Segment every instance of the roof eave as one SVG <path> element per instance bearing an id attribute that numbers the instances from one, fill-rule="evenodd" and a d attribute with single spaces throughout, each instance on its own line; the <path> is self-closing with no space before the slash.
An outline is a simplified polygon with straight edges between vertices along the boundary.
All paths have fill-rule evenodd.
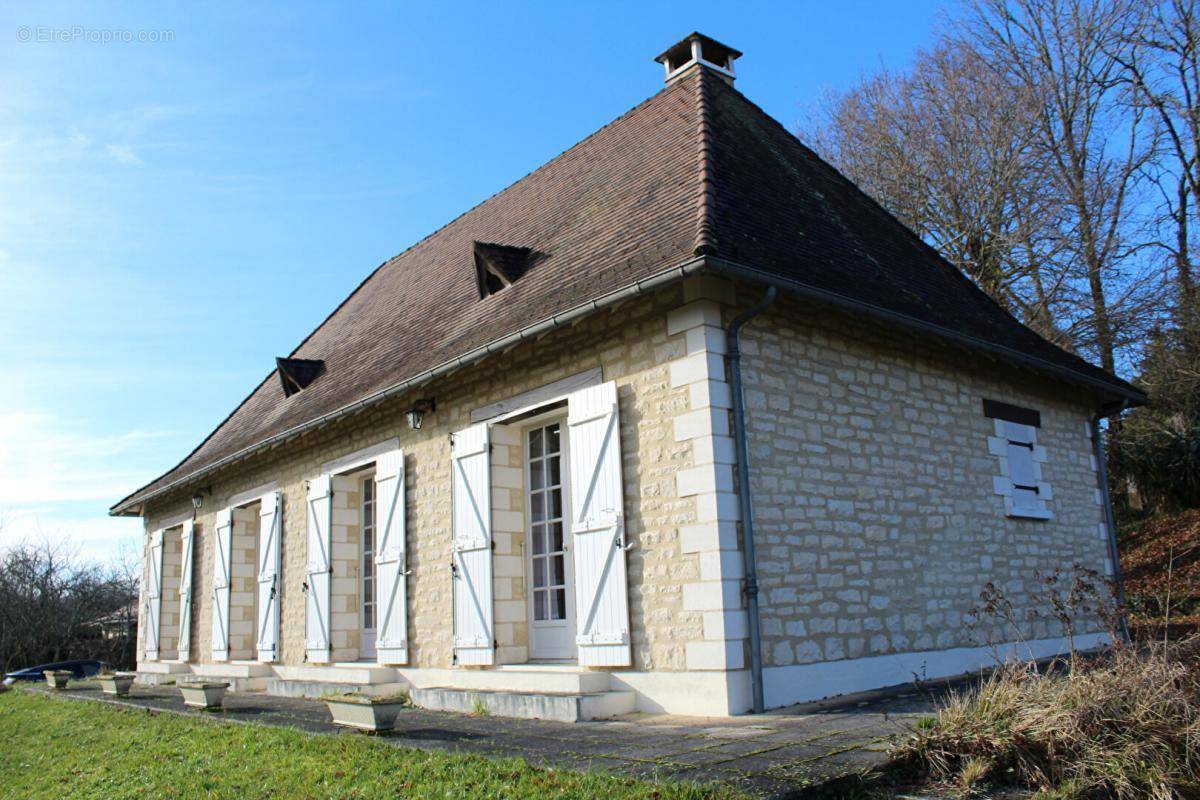
<path id="1" fill-rule="evenodd" d="M 1014 349 L 930 323 L 753 267 L 711 255 L 707 260 L 709 268 L 716 273 L 755 281 L 838 307 L 961 345 L 971 349 L 992 354 L 1010 362 L 1046 373 L 1101 393 L 1101 408 L 1112 406 L 1114 400 L 1125 408 L 1148 403 L 1147 395 L 1115 376 L 1107 380 L 1102 380 Z M 1104 393 L 1108 394 L 1112 399 L 1104 397 Z"/>
<path id="2" fill-rule="evenodd" d="M 1004 346 L 964 334 L 727 259 L 711 255 L 699 255 L 680 264 L 576 306 L 481 346 L 412 377 L 388 386 L 352 403 L 269 437 L 151 491 L 140 489 L 109 508 L 110 516 L 140 516 L 146 502 L 195 481 L 264 450 L 275 447 L 317 428 L 371 407 L 521 342 L 541 335 L 601 309 L 701 272 L 710 272 L 770 285 L 806 297 L 996 356 L 1013 363 L 1039 371 L 1098 392 L 1101 399 L 1098 413 L 1118 405 L 1123 408 L 1148 402 L 1145 394 L 1115 377 L 1104 381 Z"/>
<path id="3" fill-rule="evenodd" d="M 179 488 L 262 451 L 282 444 L 312 430 L 368 408 L 524 341 L 536 338 L 550 331 L 629 298 L 652 291 L 706 269 L 705 257 L 693 257 L 679 264 L 575 306 L 492 341 L 412 377 L 388 386 L 354 402 L 262 440 L 151 491 L 138 490 L 109 508 L 110 516 L 140 516 L 142 506 L 149 500 Z"/>

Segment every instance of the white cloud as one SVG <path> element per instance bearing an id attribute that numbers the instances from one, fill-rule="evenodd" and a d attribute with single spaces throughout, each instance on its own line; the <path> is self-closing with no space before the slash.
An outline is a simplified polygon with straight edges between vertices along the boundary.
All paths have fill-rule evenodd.
<path id="1" fill-rule="evenodd" d="M 53 418 L 49 414 L 25 411 L 0 411 L 0 551 L 24 541 L 50 540 L 63 543 L 82 558 L 109 563 L 122 561 L 130 548 L 137 548 L 142 527 L 140 518 L 110 518 L 106 507 L 154 474 L 146 461 L 149 443 L 172 435 L 168 432 L 132 431 L 120 434 L 96 434 L 85 426 Z"/>
<path id="2" fill-rule="evenodd" d="M 126 145 L 110 144 L 106 144 L 106 153 L 119 163 L 126 165 L 139 165 L 143 163 L 141 158 L 134 152 L 132 148 Z"/>
<path id="3" fill-rule="evenodd" d="M 170 436 L 170 432 L 134 431 L 113 435 L 92 433 L 84 427 L 58 421 L 45 414 L 19 411 L 0 412 L 0 507 L 21 510 L 42 506 L 58 507 L 64 503 L 83 501 L 114 501 L 145 480 L 146 470 L 127 460 L 146 441 Z"/>
<path id="4" fill-rule="evenodd" d="M 0 552 L 24 542 L 35 543 L 46 541 L 66 544 L 67 550 L 86 560 L 110 564 L 124 561 L 130 552 L 138 552 L 143 530 L 142 520 L 138 518 L 112 518 L 103 516 L 79 517 L 58 512 L 53 509 L 43 508 L 34 511 L 8 512 L 0 513 Z"/>
<path id="5" fill-rule="evenodd" d="M 33 136 L 23 142 L 18 138 L 9 139 L 3 148 L 10 151 L 13 159 L 22 158 L 47 163 L 54 163 L 82 158 L 91 151 L 91 138 L 84 134 L 78 132 L 67 135 Z"/>

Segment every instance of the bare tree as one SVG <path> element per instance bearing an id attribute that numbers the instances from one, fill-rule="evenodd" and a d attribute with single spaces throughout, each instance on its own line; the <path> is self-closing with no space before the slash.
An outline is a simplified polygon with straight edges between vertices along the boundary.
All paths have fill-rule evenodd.
<path id="1" fill-rule="evenodd" d="M 137 598 L 136 580 L 124 568 L 106 569 L 94 564 L 81 563 L 62 545 L 46 541 L 36 544 L 23 543 L 0 555 L 0 666 L 6 672 L 16 668 L 73 658 L 96 658 L 120 667 L 132 662 L 134 644 L 130 625 L 120 625 L 120 615 L 130 615 Z"/>
<path id="2" fill-rule="evenodd" d="M 1200 9 L 1196 0 L 1166 0 L 1146 5 L 1135 24 L 1126 29 L 1112 56 L 1120 63 L 1133 90 L 1135 101 L 1142 103 L 1150 110 L 1160 127 L 1162 156 L 1154 165 L 1152 177 L 1160 192 L 1164 227 L 1174 229 L 1160 238 L 1160 246 L 1167 251 L 1172 263 L 1177 294 L 1174 317 L 1177 327 L 1192 329 L 1196 327 L 1197 300 L 1191 240 L 1193 218 L 1200 222 Z"/>
<path id="3" fill-rule="evenodd" d="M 1045 168 L 1038 177 L 1061 199 L 1064 215 L 1060 222 L 1063 245 L 1079 280 L 1078 309 L 1071 322 L 1077 342 L 1096 354 L 1103 368 L 1115 372 L 1118 346 L 1137 337 L 1153 307 L 1154 277 L 1137 258 L 1144 244 L 1136 230 L 1139 183 L 1155 152 L 1142 105 L 1128 102 L 1123 87 L 1123 63 L 1133 45 L 1125 34 L 1139 7 L 1134 0 L 973 0 L 960 31 L 978 49 L 1001 80 L 1030 93 L 1037 103 L 1036 130 Z"/>
<path id="4" fill-rule="evenodd" d="M 931 50 L 919 53 L 910 69 L 900 73 L 884 71 L 866 78 L 848 92 L 830 98 L 806 135 L 819 151 L 970 276 L 1000 304 L 1050 340 L 1092 354 L 1108 371 L 1118 370 L 1118 352 L 1141 346 L 1143 334 L 1159 321 L 1161 270 L 1151 252 L 1157 239 L 1146 199 L 1157 149 L 1158 126 L 1151 123 L 1148 106 L 1131 91 L 1125 63 L 1140 57 L 1145 44 L 1129 34 L 1142 26 L 1136 0 L 968 0 L 955 23 Z M 1119 360 L 1126 367 L 1137 359 L 1132 352 Z"/>
<path id="5" fill-rule="evenodd" d="M 1055 324 L 1055 307 L 1065 291 L 1065 270 L 1061 267 L 1060 200 L 1039 181 L 1044 155 L 1038 144 L 1036 96 L 1024 86 L 1002 80 L 971 45 L 946 39 L 927 51 L 919 52 L 911 68 L 903 73 L 884 72 L 865 78 L 847 93 L 828 97 L 818 117 L 804 135 L 828 159 L 940 251 L 1004 307 L 1053 341 L 1069 346 L 1069 340 Z"/>

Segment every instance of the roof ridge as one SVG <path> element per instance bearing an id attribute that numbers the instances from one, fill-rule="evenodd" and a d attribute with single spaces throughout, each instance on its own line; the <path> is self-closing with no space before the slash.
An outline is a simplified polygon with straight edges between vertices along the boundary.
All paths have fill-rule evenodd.
<path id="1" fill-rule="evenodd" d="M 718 242 L 715 229 L 715 185 L 712 152 L 712 132 L 709 120 L 711 109 L 708 95 L 706 75 L 707 68 L 698 64 L 696 95 L 697 125 L 697 161 L 699 181 L 699 199 L 697 211 L 697 228 L 693 253 L 698 256 L 718 253 Z"/>

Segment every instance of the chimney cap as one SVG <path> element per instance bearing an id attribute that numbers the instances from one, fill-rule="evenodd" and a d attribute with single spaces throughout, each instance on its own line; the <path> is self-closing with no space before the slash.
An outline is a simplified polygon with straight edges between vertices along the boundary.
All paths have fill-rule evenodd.
<path id="1" fill-rule="evenodd" d="M 665 66 L 668 83 L 688 68 L 698 63 L 714 69 L 733 79 L 733 61 L 743 55 L 741 52 L 698 32 L 692 32 L 653 59 Z"/>

